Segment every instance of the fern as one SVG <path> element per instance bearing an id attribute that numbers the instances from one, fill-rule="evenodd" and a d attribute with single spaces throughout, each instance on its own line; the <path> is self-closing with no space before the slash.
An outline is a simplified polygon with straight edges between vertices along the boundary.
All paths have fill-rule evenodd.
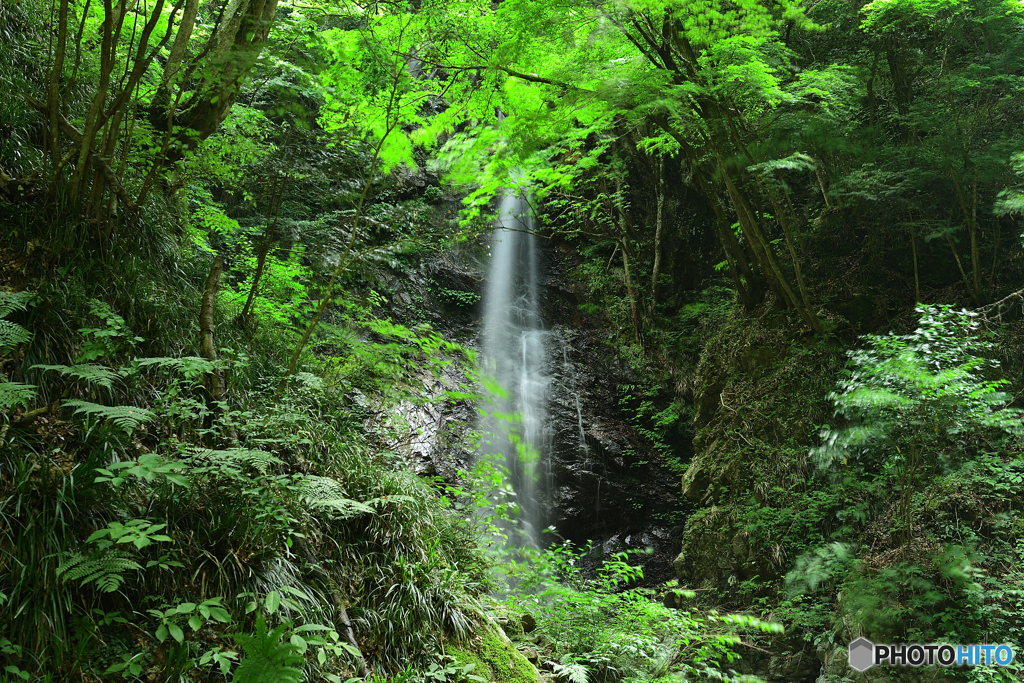
<path id="1" fill-rule="evenodd" d="M 32 365 L 32 369 L 50 370 L 58 372 L 64 376 L 85 381 L 91 384 L 111 389 L 113 380 L 119 376 L 117 372 L 104 366 L 93 364 L 77 364 L 72 366 L 60 365 L 40 365 Z"/>
<path id="2" fill-rule="evenodd" d="M 325 512 L 337 519 L 345 520 L 363 514 L 374 514 L 375 510 L 370 504 L 357 501 L 346 497 L 344 489 L 338 482 L 330 478 L 310 475 L 303 479 L 304 489 L 304 501 L 311 507 Z"/>
<path id="3" fill-rule="evenodd" d="M 298 651 L 300 647 L 289 642 L 281 642 L 281 637 L 288 628 L 289 624 L 283 624 L 268 632 L 266 624 L 262 617 L 257 617 L 255 634 L 247 634 L 237 633 L 232 635 L 235 641 L 244 648 L 246 655 L 236 670 L 232 679 L 233 683 L 300 683 L 303 679 L 302 671 L 296 667 L 304 661 Z"/>
<path id="4" fill-rule="evenodd" d="M 35 295 L 27 292 L 8 292 L 0 291 L 0 353 L 5 353 L 18 344 L 26 342 L 31 338 L 31 334 L 22 326 L 2 318 L 13 312 L 25 310 Z"/>
<path id="5" fill-rule="evenodd" d="M 36 386 L 13 382 L 0 381 L 0 409 L 6 409 L 18 405 L 22 405 L 27 411 L 30 401 L 36 397 Z"/>
<path id="6" fill-rule="evenodd" d="M 201 357 L 154 357 L 136 360 L 137 367 L 155 367 L 165 370 L 169 370 L 179 373 L 187 380 L 196 380 L 214 371 L 218 365 Z"/>
<path id="7" fill-rule="evenodd" d="M 587 683 L 588 679 L 588 670 L 583 664 L 570 662 L 565 664 L 553 663 L 553 672 L 559 677 L 567 680 L 571 683 Z"/>
<path id="8" fill-rule="evenodd" d="M 153 412 L 146 409 L 132 406 L 106 406 L 76 399 L 64 401 L 64 406 L 77 407 L 74 414 L 85 413 L 91 416 L 95 416 L 112 421 L 130 435 L 136 429 L 144 423 L 151 421 L 156 416 Z"/>
<path id="9" fill-rule="evenodd" d="M 10 292 L 0 291 L 0 317 L 4 317 L 15 311 L 25 311 L 35 296 L 32 292 Z"/>
<path id="10" fill-rule="evenodd" d="M 0 352 L 6 353 L 8 349 L 12 348 L 18 344 L 28 341 L 31 337 L 30 333 L 23 327 L 7 320 L 0 319 Z"/>
<path id="11" fill-rule="evenodd" d="M 115 592 L 125 581 L 124 572 L 142 570 L 141 566 L 126 553 L 119 550 L 109 549 L 87 556 L 78 553 L 65 555 L 65 559 L 57 568 L 57 575 L 66 581 L 76 581 L 83 587 L 93 582 L 101 592 Z"/>
<path id="12" fill-rule="evenodd" d="M 237 449 L 211 450 L 202 451 L 196 456 L 209 460 L 212 464 L 229 473 L 235 475 L 240 474 L 243 467 L 248 466 L 254 468 L 261 474 L 266 474 L 271 466 L 283 464 L 281 460 L 262 450 L 258 450 L 235 448 Z"/>

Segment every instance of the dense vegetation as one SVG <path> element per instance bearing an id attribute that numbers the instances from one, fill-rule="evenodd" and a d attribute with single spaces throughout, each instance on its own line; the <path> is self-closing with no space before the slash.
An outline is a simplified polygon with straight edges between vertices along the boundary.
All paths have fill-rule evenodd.
<path id="1" fill-rule="evenodd" d="M 1024 7 L 995 0 L 876 0 L 872 3 L 638 0 L 420 0 L 382 3 L 341 0 L 22 0 L 0 3 L 0 585 L 0 674 L 12 680 L 466 681 L 532 682 L 538 674 L 573 683 L 761 676 L 802 680 L 839 681 L 847 640 L 1024 643 L 1021 528 L 1022 247 L 1019 214 L 1024 206 Z M 543 236 L 571 256 L 574 319 L 607 332 L 605 354 L 631 366 L 638 380 L 620 387 L 616 405 L 666 470 L 680 477 L 678 581 L 654 587 L 626 556 L 556 544 L 547 550 L 505 549 L 502 516 L 516 513 L 501 467 L 473 458 L 479 436 L 470 410 L 431 438 L 459 464 L 449 472 L 423 472 L 409 443 L 424 410 L 459 411 L 495 387 L 476 368 L 477 274 L 497 196 L 513 187 L 529 192 Z M 955 671 L 966 680 L 1014 680 L 1021 667 Z"/>

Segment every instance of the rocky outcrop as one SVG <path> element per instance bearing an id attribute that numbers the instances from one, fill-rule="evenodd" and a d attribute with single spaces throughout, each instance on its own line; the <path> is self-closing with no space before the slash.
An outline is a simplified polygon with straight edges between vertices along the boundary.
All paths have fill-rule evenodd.
<path id="1" fill-rule="evenodd" d="M 680 504 L 676 478 L 659 461 L 659 457 L 629 423 L 619 404 L 622 386 L 639 382 L 635 373 L 608 342 L 603 317 L 582 315 L 578 307 L 588 294 L 573 287 L 566 272 L 574 265 L 575 252 L 567 245 L 543 241 L 540 256 L 540 294 L 549 385 L 547 405 L 547 462 L 537 495 L 543 526 L 555 526 L 554 542 L 560 537 L 581 545 L 594 542 L 593 562 L 622 550 L 651 548 L 653 552 L 633 559 L 643 565 L 649 581 L 670 579 L 681 528 L 673 528 L 665 521 Z M 480 305 L 486 274 L 486 244 L 482 242 L 424 260 L 401 276 L 393 272 L 380 275 L 389 292 L 389 311 L 406 325 L 426 321 L 448 338 L 479 351 Z M 431 401 L 403 405 L 396 419 L 408 425 L 408 436 L 401 444 L 415 470 L 426 475 L 440 475 L 452 484 L 473 459 L 461 437 L 476 426 L 476 407 L 469 402 Z M 435 377 L 423 374 L 424 395 L 436 397 L 467 379 L 460 376 Z"/>

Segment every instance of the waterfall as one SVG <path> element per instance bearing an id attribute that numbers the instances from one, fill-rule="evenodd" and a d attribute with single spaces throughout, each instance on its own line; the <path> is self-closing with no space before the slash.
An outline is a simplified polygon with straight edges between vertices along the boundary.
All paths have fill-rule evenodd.
<path id="1" fill-rule="evenodd" d="M 482 352 L 482 366 L 506 392 L 504 396 L 493 398 L 487 409 L 491 416 L 484 428 L 493 435 L 488 452 L 503 456 L 518 503 L 520 532 L 524 536 L 516 543 L 541 546 L 539 533 L 545 525 L 541 500 L 548 477 L 543 476 L 551 439 L 546 418 L 546 401 L 550 379 L 546 371 L 545 336 L 539 310 L 536 237 L 532 234 L 534 223 L 528 202 L 520 195 L 510 195 L 503 197 L 497 225 L 492 235 L 491 260 L 484 298 L 484 322 Z"/>

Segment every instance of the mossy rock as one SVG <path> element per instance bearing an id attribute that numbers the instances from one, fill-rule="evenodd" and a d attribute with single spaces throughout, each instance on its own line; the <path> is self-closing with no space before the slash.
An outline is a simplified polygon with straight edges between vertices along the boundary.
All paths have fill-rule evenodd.
<path id="1" fill-rule="evenodd" d="M 474 674 L 487 677 L 493 683 L 537 683 L 539 676 L 537 671 L 506 636 L 494 630 L 485 630 L 472 637 L 468 642 L 454 647 L 446 648 L 448 654 L 454 657 L 463 665 L 471 663 L 476 665 Z"/>

